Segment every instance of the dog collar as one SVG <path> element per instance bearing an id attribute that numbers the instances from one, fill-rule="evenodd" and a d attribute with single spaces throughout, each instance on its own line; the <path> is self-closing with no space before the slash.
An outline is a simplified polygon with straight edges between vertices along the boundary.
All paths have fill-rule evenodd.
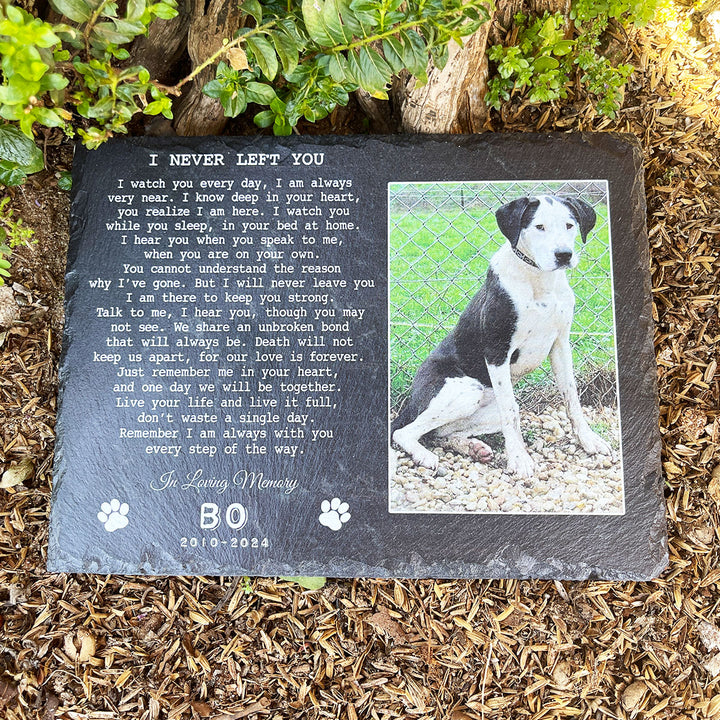
<path id="1" fill-rule="evenodd" d="M 513 252 L 523 261 L 533 267 L 539 269 L 539 267 L 531 258 L 526 255 L 521 251 L 515 247 L 512 247 Z"/>

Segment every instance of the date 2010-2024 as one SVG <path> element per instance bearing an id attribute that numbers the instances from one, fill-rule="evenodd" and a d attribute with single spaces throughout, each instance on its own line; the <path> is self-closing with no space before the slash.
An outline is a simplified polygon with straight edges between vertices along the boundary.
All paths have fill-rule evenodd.
<path id="1" fill-rule="evenodd" d="M 180 546 L 183 548 L 214 548 L 225 547 L 246 549 L 249 548 L 267 548 L 271 545 L 268 537 L 235 537 L 228 539 L 221 539 L 217 537 L 184 537 L 180 537 Z"/>

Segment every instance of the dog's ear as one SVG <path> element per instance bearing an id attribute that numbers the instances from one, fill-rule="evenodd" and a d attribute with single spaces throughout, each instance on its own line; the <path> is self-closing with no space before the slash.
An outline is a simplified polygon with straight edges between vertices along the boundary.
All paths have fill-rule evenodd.
<path id="1" fill-rule="evenodd" d="M 524 228 L 528 226 L 535 211 L 539 205 L 539 200 L 526 197 L 521 197 L 502 206 L 496 211 L 496 218 L 498 226 L 503 235 L 508 239 L 514 248 L 517 244 L 520 233 Z"/>
<path id="2" fill-rule="evenodd" d="M 564 197 L 560 200 L 568 207 L 578 223 L 583 243 L 585 243 L 589 232 L 594 226 L 596 222 L 596 214 L 594 210 L 589 204 L 582 200 L 571 197 Z"/>

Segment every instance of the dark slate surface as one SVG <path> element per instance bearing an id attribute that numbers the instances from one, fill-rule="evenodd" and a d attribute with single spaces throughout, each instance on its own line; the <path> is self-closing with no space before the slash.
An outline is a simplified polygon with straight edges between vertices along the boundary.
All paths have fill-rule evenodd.
<path id="1" fill-rule="evenodd" d="M 435 577 L 527 577 L 635 579 L 656 577 L 666 565 L 667 555 L 661 472 L 641 151 L 630 137 L 610 135 L 489 135 L 431 137 L 194 138 L 132 139 L 112 142 L 93 152 L 77 150 L 73 173 L 72 225 L 66 288 L 66 334 L 60 370 L 60 400 L 48 567 L 52 571 L 142 574 L 214 574 Z M 624 516 L 534 515 L 390 515 L 387 511 L 387 182 L 551 179 L 609 180 L 625 488 Z M 88 286 L 91 278 L 116 278 L 123 263 L 153 264 L 142 257 L 143 246 L 119 245 L 105 224 L 115 218 L 116 206 L 107 202 L 107 194 L 144 191 L 118 190 L 116 178 L 243 177 L 242 170 L 201 168 L 167 168 L 168 153 L 279 153 L 285 161 L 291 152 L 326 152 L 322 175 L 349 178 L 363 199 L 358 211 L 363 230 L 353 253 L 337 250 L 349 277 L 374 277 L 377 288 L 364 296 L 367 312 L 355 345 L 364 361 L 348 369 L 333 417 L 335 441 L 310 447 L 298 458 L 217 455 L 211 460 L 146 454 L 137 440 L 118 440 L 119 429 L 138 411 L 113 407 L 113 364 L 91 360 L 107 335 L 108 318 L 97 318 L 98 292 Z M 206 477 L 228 478 L 243 470 L 270 478 L 297 478 L 299 486 L 290 494 L 239 490 L 153 491 L 149 486 L 171 470 L 180 478 L 200 469 Z M 249 512 L 246 526 L 235 532 L 223 525 L 213 532 L 198 529 L 199 504 L 241 502 Z M 351 518 L 338 533 L 317 522 L 322 502 L 337 497 L 349 503 Z M 127 525 L 108 533 L 97 514 L 113 498 L 127 504 Z M 110 287 L 103 305 L 123 307 L 125 288 Z M 352 305 L 352 291 L 333 290 L 336 304 Z M 188 368 L 197 365 L 198 348 L 187 350 Z M 307 167 L 292 177 L 317 177 L 317 168 Z M 253 538 L 270 538 L 270 547 L 252 547 Z M 159 167 L 147 167 L 152 152 L 160 158 Z M 159 366 L 144 361 L 146 373 Z M 136 391 L 132 398 L 156 397 Z M 324 263 L 334 250 L 325 248 Z"/>

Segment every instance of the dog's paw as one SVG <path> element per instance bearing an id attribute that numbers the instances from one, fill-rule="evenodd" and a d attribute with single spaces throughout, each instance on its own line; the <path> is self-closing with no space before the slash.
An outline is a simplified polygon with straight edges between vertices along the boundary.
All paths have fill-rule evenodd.
<path id="1" fill-rule="evenodd" d="M 437 470 L 439 463 L 439 457 L 431 451 L 424 448 L 420 451 L 418 451 L 411 454 L 413 459 L 416 464 L 434 471 Z"/>
<path id="2" fill-rule="evenodd" d="M 475 439 L 469 439 L 468 456 L 474 461 L 482 463 L 489 463 L 492 459 L 494 455 L 492 448 L 482 441 Z"/>
<path id="3" fill-rule="evenodd" d="M 534 463 L 529 454 L 523 448 L 523 450 L 508 456 L 507 469 L 510 472 L 522 478 L 528 478 L 534 476 Z"/>
<path id="4" fill-rule="evenodd" d="M 471 438 L 458 434 L 454 434 L 440 440 L 441 444 L 444 449 L 469 457 L 471 460 L 482 463 L 488 463 L 493 457 L 493 451 L 488 445 L 476 438 Z"/>
<path id="5" fill-rule="evenodd" d="M 334 531 L 340 530 L 346 522 L 350 519 L 349 506 L 347 502 L 343 502 L 338 498 L 334 498 L 330 501 L 324 500 L 321 504 L 321 508 L 322 512 L 318 519 L 320 523 Z"/>
<path id="6" fill-rule="evenodd" d="M 121 503 L 118 499 L 114 498 L 109 502 L 102 502 L 100 511 L 97 514 L 97 518 L 103 525 L 107 532 L 113 532 L 127 526 L 129 521 L 127 516 L 129 511 L 129 507 L 127 503 Z"/>
<path id="7" fill-rule="evenodd" d="M 612 455 L 612 450 L 611 445 L 594 432 L 591 429 L 579 436 L 580 443 L 584 450 L 589 454 L 595 454 Z"/>

